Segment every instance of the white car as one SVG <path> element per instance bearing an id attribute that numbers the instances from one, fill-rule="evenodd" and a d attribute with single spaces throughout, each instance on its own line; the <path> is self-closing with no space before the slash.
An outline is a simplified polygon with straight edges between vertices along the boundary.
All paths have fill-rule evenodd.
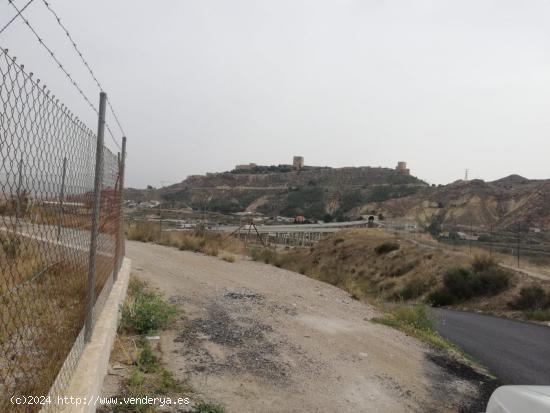
<path id="1" fill-rule="evenodd" d="M 502 386 L 496 389 L 491 396 L 488 403 L 486 413 L 550 413 L 550 386 L 531 386 L 511 385 L 509 386 Z"/>

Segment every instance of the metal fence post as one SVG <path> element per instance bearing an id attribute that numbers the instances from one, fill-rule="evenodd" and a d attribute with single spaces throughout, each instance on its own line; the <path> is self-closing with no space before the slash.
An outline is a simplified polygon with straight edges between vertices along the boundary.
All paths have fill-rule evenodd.
<path id="1" fill-rule="evenodd" d="M 99 225 L 101 201 L 101 195 L 103 176 L 104 131 L 105 127 L 106 96 L 106 92 L 101 92 L 100 97 L 96 151 L 95 171 L 93 197 L 92 214 L 92 223 L 90 244 L 89 257 L 88 287 L 87 294 L 86 318 L 85 327 L 85 341 L 90 342 L 93 326 L 93 311 L 95 299 L 97 241 L 99 230 Z"/>
<path id="2" fill-rule="evenodd" d="M 64 214 L 63 207 L 65 187 L 66 173 L 67 163 L 67 159 L 65 156 L 63 160 L 62 179 L 60 192 L 59 203 L 59 218 L 57 234 L 57 239 L 58 243 L 60 241 L 61 233 L 63 218 L 63 212 Z"/>
<path id="3" fill-rule="evenodd" d="M 116 281 L 121 265 L 124 254 L 124 224 L 122 208 L 124 184 L 124 175 L 126 151 L 126 137 L 122 137 L 122 151 L 120 155 L 119 170 L 119 187 L 118 224 L 116 245 L 114 275 L 113 280 Z"/>
<path id="4" fill-rule="evenodd" d="M 20 217 L 21 211 L 21 196 L 23 176 L 23 157 L 21 157 L 21 158 L 18 165 L 18 184 L 16 194 L 16 218 L 17 222 Z"/>

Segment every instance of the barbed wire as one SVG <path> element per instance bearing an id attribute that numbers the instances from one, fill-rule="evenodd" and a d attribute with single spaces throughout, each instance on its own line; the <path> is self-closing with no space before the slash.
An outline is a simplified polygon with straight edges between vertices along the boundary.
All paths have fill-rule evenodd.
<path id="1" fill-rule="evenodd" d="M 9 21 L 8 21 L 0 31 L 0 34 L 2 34 L 13 22 L 34 0 L 29 0 L 21 10 Z M 12 1 L 10 0 L 9 0 L 10 2 Z"/>
<path id="2" fill-rule="evenodd" d="M 91 101 L 86 95 L 81 88 L 76 82 L 72 76 L 58 59 L 55 54 L 49 46 L 48 47 L 35 29 L 30 23 L 22 14 L 24 9 L 20 9 L 14 4 L 13 0 L 8 0 L 10 4 L 17 11 L 17 15 L 14 17 L 20 17 L 26 25 L 31 31 L 37 39 L 41 46 L 44 47 L 50 56 L 54 61 L 58 67 L 65 75 L 73 85 L 82 97 L 94 112 L 99 115 L 98 109 L 93 105 Z M 120 151 L 121 147 L 116 140 L 109 126 L 106 121 L 106 128 L 113 142 Z M 98 81 L 97 83 L 101 90 L 103 90 L 100 85 Z"/>
<path id="3" fill-rule="evenodd" d="M 72 45 L 75 51 L 90 74 L 92 78 L 100 90 L 101 91 L 105 90 L 101 84 L 97 77 L 73 38 L 70 33 L 66 27 L 62 22 L 60 17 L 56 12 L 46 0 L 42 0 L 47 9 L 49 10 L 56 20 L 61 29 L 62 29 Z M 109 99 L 108 98 L 107 102 L 111 112 L 123 136 L 126 136 L 116 113 Z"/>
<path id="4" fill-rule="evenodd" d="M 14 7 L 18 14 L 17 16 L 21 18 L 37 39 L 40 45 L 46 49 L 50 56 L 55 62 L 58 66 L 63 72 L 79 93 L 96 114 L 100 114 L 98 111 L 73 78 L 71 74 L 67 71 L 63 65 L 55 55 L 55 53 L 45 44 L 43 40 L 26 18 L 21 14 L 23 12 L 14 4 L 13 0 L 8 0 L 10 4 Z"/>

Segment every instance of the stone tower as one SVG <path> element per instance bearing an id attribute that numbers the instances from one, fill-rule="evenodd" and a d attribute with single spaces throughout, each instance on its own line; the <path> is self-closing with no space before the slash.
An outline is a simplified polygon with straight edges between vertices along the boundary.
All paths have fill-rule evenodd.
<path id="1" fill-rule="evenodd" d="M 301 156 L 294 156 L 293 159 L 293 168 L 296 169 L 302 169 L 304 165 L 304 158 Z"/>
<path id="2" fill-rule="evenodd" d="M 395 168 L 397 172 L 398 173 L 402 175 L 410 175 L 410 171 L 407 167 L 407 163 L 402 161 L 399 161 L 396 168 Z"/>

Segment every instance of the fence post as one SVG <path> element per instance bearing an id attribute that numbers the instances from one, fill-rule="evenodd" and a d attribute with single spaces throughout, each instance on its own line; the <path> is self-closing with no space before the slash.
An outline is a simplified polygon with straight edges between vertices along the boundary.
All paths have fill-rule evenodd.
<path id="1" fill-rule="evenodd" d="M 59 202 L 59 219 L 57 233 L 57 239 L 58 243 L 60 241 L 62 224 L 63 220 L 63 205 L 65 188 L 66 174 L 67 163 L 67 159 L 68 158 L 64 157 L 63 162 L 62 177 L 60 193 Z"/>
<path id="2" fill-rule="evenodd" d="M 116 248 L 115 257 L 115 264 L 113 280 L 116 281 L 121 265 L 124 254 L 124 225 L 122 204 L 123 204 L 124 176 L 126 149 L 126 137 L 122 137 L 122 150 L 119 165 L 119 187 L 118 224 L 117 238 L 115 248 Z"/>
<path id="3" fill-rule="evenodd" d="M 106 92 L 101 92 L 100 97 L 96 151 L 95 171 L 93 197 L 92 214 L 92 223 L 89 256 L 89 264 L 87 298 L 85 332 L 85 341 L 90 342 L 93 325 L 93 311 L 95 299 L 96 277 L 96 267 L 97 241 L 99 230 L 99 225 L 101 201 L 101 195 L 103 176 L 104 131 L 105 127 L 106 96 Z"/>
<path id="4" fill-rule="evenodd" d="M 158 208 L 159 210 L 159 243 L 163 242 L 162 241 L 162 212 L 161 205 L 160 203 Z"/>
<path id="5" fill-rule="evenodd" d="M 18 184 L 16 194 L 16 218 L 17 224 L 20 217 L 21 211 L 21 196 L 23 176 L 23 158 L 22 156 L 18 164 Z"/>

